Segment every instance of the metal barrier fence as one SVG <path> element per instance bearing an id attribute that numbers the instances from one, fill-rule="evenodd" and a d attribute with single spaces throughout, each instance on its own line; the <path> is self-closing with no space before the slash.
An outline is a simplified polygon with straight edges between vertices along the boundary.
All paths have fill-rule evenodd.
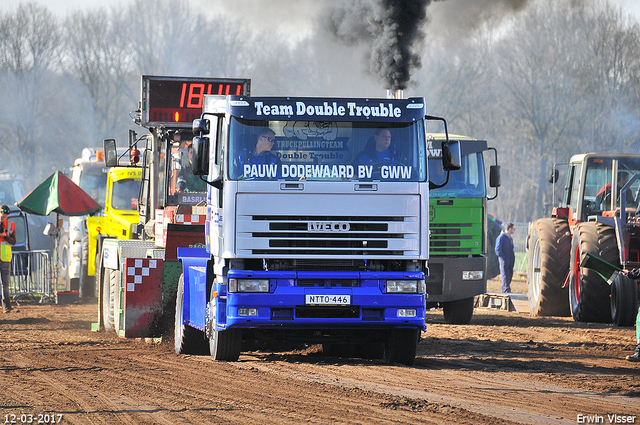
<path id="1" fill-rule="evenodd" d="M 10 294 L 16 301 L 23 298 L 27 298 L 38 302 L 53 301 L 55 298 L 55 291 L 58 290 L 52 271 L 50 255 L 49 251 L 41 250 L 34 251 L 22 251 L 13 253 L 12 261 L 10 285 Z"/>
<path id="2" fill-rule="evenodd" d="M 531 222 L 526 222 L 524 223 L 514 223 L 516 230 L 513 236 L 514 245 L 514 249 L 516 256 L 516 263 L 514 268 L 515 270 L 526 271 L 527 265 L 526 244 L 531 224 Z"/>

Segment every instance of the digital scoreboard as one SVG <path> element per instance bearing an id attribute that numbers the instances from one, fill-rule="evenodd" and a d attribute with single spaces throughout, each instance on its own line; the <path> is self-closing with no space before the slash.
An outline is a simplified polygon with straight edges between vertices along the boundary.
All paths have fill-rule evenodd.
<path id="1" fill-rule="evenodd" d="M 141 125 L 146 126 L 152 126 L 163 125 L 175 127 L 190 127 L 194 119 L 200 118 L 202 111 L 204 95 L 250 95 L 250 79 L 207 78 L 189 77 L 168 77 L 142 76 Z"/>

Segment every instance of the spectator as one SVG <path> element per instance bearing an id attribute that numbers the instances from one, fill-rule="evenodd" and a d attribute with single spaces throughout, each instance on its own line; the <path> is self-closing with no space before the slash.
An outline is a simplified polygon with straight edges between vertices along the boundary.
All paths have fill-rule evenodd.
<path id="1" fill-rule="evenodd" d="M 510 288 L 515 262 L 515 254 L 512 236 L 515 232 L 515 227 L 513 223 L 508 223 L 506 230 L 501 233 L 496 240 L 495 251 L 499 261 L 500 271 L 502 282 L 502 293 L 511 293 L 511 286 Z"/>
<path id="2" fill-rule="evenodd" d="M 640 307 L 636 317 L 636 339 L 637 345 L 635 349 L 634 354 L 626 356 L 626 360 L 634 362 L 640 362 Z M 640 269 L 633 269 L 629 271 L 627 276 L 631 279 L 635 280 L 637 284 L 637 279 L 640 279 Z"/>
<path id="3" fill-rule="evenodd" d="M 12 311 L 9 289 L 11 268 L 12 252 L 11 246 L 16 244 L 16 238 L 15 231 L 11 230 L 10 231 L 8 219 L 10 212 L 8 205 L 1 205 L 0 210 L 0 280 L 2 299 L 2 308 L 4 313 L 8 313 Z"/>

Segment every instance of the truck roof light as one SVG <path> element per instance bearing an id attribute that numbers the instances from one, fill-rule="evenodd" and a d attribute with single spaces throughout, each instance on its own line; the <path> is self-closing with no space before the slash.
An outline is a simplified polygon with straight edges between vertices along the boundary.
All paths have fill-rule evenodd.
<path id="1" fill-rule="evenodd" d="M 130 163 L 133 164 L 138 164 L 140 159 L 140 151 L 137 149 L 131 149 L 130 152 Z"/>

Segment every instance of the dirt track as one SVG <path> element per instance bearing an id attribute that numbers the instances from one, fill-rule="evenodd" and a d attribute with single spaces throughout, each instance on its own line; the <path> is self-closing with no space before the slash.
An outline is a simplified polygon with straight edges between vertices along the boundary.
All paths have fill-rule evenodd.
<path id="1" fill-rule="evenodd" d="M 237 363 L 218 363 L 205 356 L 176 356 L 169 338 L 156 345 L 89 330 L 97 309 L 91 305 L 22 305 L 18 313 L 0 315 L 0 422 L 15 417 L 17 424 L 46 413 L 62 414 L 63 423 L 91 424 L 96 423 L 160 424 L 191 423 L 351 423 L 574 424 L 592 417 L 610 423 L 607 413 L 634 417 L 634 423 L 640 423 L 640 366 L 621 359 L 634 349 L 635 330 L 607 325 L 574 323 L 570 318 L 533 318 L 527 314 L 477 310 L 471 326 L 444 326 L 440 312 L 428 313 L 428 329 L 420 343 L 414 367 L 387 365 L 381 362 L 323 356 L 319 347 L 312 347 L 302 352 L 276 353 L 255 352 L 242 356 Z"/>

